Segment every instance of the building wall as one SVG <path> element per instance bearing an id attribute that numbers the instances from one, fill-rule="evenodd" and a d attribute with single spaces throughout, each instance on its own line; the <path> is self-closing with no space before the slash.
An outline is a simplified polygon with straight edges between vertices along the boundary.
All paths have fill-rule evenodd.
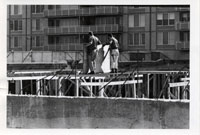
<path id="1" fill-rule="evenodd" d="M 184 12 L 189 12 L 189 6 L 187 7 L 173 6 L 169 7 L 149 6 L 138 7 L 128 6 L 92 6 L 88 7 L 80 6 L 75 7 L 71 6 L 71 8 L 66 6 L 58 7 L 54 6 L 53 9 L 49 10 L 47 5 L 45 5 L 40 13 L 30 13 L 33 8 L 31 5 L 25 6 L 24 4 L 22 7 L 22 13 L 17 15 L 10 15 L 12 12 L 8 12 L 8 23 L 12 20 L 18 20 L 22 19 L 22 31 L 11 31 L 9 24 L 8 27 L 8 51 L 14 50 L 15 51 L 27 51 L 31 50 L 38 51 L 68 51 L 66 50 L 76 51 L 74 50 L 82 51 L 84 42 L 87 42 L 87 35 L 88 31 L 93 30 L 95 35 L 98 35 L 102 40 L 102 42 L 106 42 L 106 33 L 112 33 L 117 36 L 120 42 L 120 50 L 126 52 L 126 51 L 135 52 L 141 52 L 145 54 L 145 60 L 151 60 L 150 53 L 153 52 L 159 52 L 159 51 L 168 57 L 170 57 L 176 54 L 180 54 L 184 53 L 189 56 L 189 42 L 180 42 L 180 32 L 189 32 L 189 22 L 180 22 L 180 14 Z M 174 44 L 166 45 L 157 45 L 158 36 L 158 32 L 174 32 L 175 39 Z M 157 14 L 161 14 L 159 13 L 165 14 L 174 13 L 174 25 L 168 26 L 169 25 L 161 26 L 157 26 Z M 129 16 L 132 15 L 136 16 L 141 14 L 145 15 L 145 27 L 129 27 Z M 54 21 L 58 20 L 62 21 L 65 19 L 70 19 L 75 17 L 78 21 L 78 24 L 76 26 L 68 25 L 69 26 L 62 25 L 58 27 L 52 27 L 48 26 L 50 20 L 54 20 Z M 129 38 L 130 33 L 141 33 L 145 33 L 145 45 L 129 45 L 130 36 Z M 89 21 L 97 18 L 97 17 L 101 19 L 105 17 L 119 17 L 118 25 L 97 25 L 97 22 Z M 15 47 L 11 46 L 11 42 L 13 36 L 17 36 L 22 37 L 19 47 Z M 33 28 L 34 23 L 33 20 L 39 18 L 42 25 L 40 30 L 34 31 Z M 72 43 L 65 43 L 66 36 L 78 36 L 78 40 L 70 41 L 66 41 Z M 49 44 L 49 40 L 54 39 L 55 37 L 54 44 Z M 62 43 L 55 43 L 59 40 L 57 39 L 61 40 L 61 36 L 63 40 Z M 35 36 L 39 36 L 38 43 L 34 38 Z M 182 58 L 175 57 L 171 59 L 182 60 Z M 189 60 L 189 57 L 185 57 L 184 61 L 185 60 Z M 8 10 L 10 11 L 11 7 L 12 6 L 8 6 Z M 54 8 L 62 8 L 56 10 Z M 139 21 L 139 25 L 143 24 Z M 86 22 L 83 21 L 84 18 Z M 37 12 L 37 9 L 34 10 Z M 170 37 L 170 33 L 168 36 Z"/>
<path id="2" fill-rule="evenodd" d="M 67 98 L 47 97 L 7 96 L 7 127 L 10 128 L 113 128 L 117 129 L 121 128 L 126 129 L 189 129 L 189 102 L 172 101 L 174 102 L 167 101 L 131 99 L 115 99 L 93 98 Z"/>

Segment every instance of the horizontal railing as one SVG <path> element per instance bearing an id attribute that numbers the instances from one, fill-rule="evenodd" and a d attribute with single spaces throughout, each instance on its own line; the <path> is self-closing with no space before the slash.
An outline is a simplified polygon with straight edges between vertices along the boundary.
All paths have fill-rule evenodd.
<path id="1" fill-rule="evenodd" d="M 56 17 L 71 16 L 86 15 L 101 15 L 110 14 L 114 15 L 115 14 L 119 14 L 120 12 L 119 7 L 105 6 L 101 7 L 97 7 L 87 8 L 75 9 L 71 9 L 65 10 L 67 9 L 51 10 L 46 10 L 44 11 L 44 15 L 47 17 Z"/>
<path id="2" fill-rule="evenodd" d="M 45 29 L 45 33 L 50 35 L 53 34 L 64 34 L 79 33 L 88 33 L 88 31 L 99 32 L 120 32 L 122 29 L 122 27 L 117 24 L 111 24 L 109 25 L 101 25 L 85 26 L 77 26 L 61 27 L 50 27 Z"/>
<path id="3" fill-rule="evenodd" d="M 187 22 L 178 22 L 176 25 L 176 30 L 189 30 L 190 28 L 190 22 L 186 21 Z"/>
<path id="4" fill-rule="evenodd" d="M 180 42 L 176 42 L 176 49 L 179 50 L 189 50 L 189 41 L 178 41 Z"/>
<path id="5" fill-rule="evenodd" d="M 29 51 L 13 51 L 7 58 L 7 63 L 9 64 L 13 64 L 18 63 L 16 64 L 31 63 L 66 63 L 68 59 L 69 60 L 81 60 L 80 63 L 82 63 L 83 57 L 83 52 L 81 51 L 69 51 L 71 52 L 65 51 L 55 51 L 57 52 L 51 51 L 31 51 L 31 55 Z"/>

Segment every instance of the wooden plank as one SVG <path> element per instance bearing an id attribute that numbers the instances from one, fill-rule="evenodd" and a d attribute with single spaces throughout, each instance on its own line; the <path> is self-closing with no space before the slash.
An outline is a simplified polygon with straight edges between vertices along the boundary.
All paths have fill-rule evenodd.
<path id="1" fill-rule="evenodd" d="M 46 77 L 44 76 L 28 76 L 26 77 L 7 77 L 7 80 L 38 80 Z"/>
<path id="2" fill-rule="evenodd" d="M 40 86 L 40 81 L 38 80 L 36 80 L 36 94 L 38 95 L 42 95 L 42 92 Z"/>
<path id="3" fill-rule="evenodd" d="M 99 92 L 100 97 L 104 97 L 103 92 L 104 94 L 104 90 L 103 85 L 101 86 L 100 87 L 101 90 Z M 100 83 L 104 81 L 100 79 L 99 80 Z"/>
<path id="4" fill-rule="evenodd" d="M 179 80 L 184 81 L 190 81 L 190 78 L 182 78 Z"/>
<path id="5" fill-rule="evenodd" d="M 177 87 L 190 85 L 189 82 L 179 82 L 175 83 L 169 83 L 169 87 Z"/>
<path id="6" fill-rule="evenodd" d="M 84 86 L 89 86 L 87 85 L 92 86 L 100 86 L 108 84 L 107 85 L 120 85 L 124 84 L 124 81 L 112 81 L 114 82 L 110 82 L 109 84 L 107 83 L 109 82 L 81 82 L 81 84 L 79 85 Z M 128 80 L 128 82 L 127 80 L 125 84 L 130 84 L 141 83 L 144 81 L 142 80 Z"/>
<path id="7" fill-rule="evenodd" d="M 149 78 L 150 74 L 147 74 L 147 96 L 149 99 L 150 89 L 150 79 Z"/>
<path id="8" fill-rule="evenodd" d="M 76 91 L 75 96 L 78 97 L 79 95 L 79 81 L 80 80 L 76 79 L 76 84 L 75 82 L 76 86 Z"/>

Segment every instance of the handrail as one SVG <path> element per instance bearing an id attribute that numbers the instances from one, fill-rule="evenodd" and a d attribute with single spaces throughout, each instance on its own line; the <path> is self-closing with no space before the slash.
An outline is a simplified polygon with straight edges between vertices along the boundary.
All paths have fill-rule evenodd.
<path id="1" fill-rule="evenodd" d="M 22 61 L 22 63 L 26 60 L 28 56 L 31 56 L 32 52 L 32 50 L 30 50 L 28 54 L 26 56 Z"/>
<path id="2" fill-rule="evenodd" d="M 8 53 L 7 58 L 13 53 L 15 52 L 12 50 Z"/>

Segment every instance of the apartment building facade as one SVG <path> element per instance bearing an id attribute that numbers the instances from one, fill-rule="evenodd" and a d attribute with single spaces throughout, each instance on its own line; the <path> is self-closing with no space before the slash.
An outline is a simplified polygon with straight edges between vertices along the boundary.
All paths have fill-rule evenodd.
<path id="1" fill-rule="evenodd" d="M 97 37 L 103 42 L 107 42 L 107 34 L 112 33 L 120 41 L 121 61 L 126 60 L 121 57 L 125 56 L 127 61 L 134 61 L 138 60 L 147 61 L 155 61 L 159 59 L 167 59 L 185 61 L 189 61 L 190 21 L 190 6 L 142 6 L 112 5 L 8 5 L 8 28 L 7 33 L 8 39 L 7 51 L 22 51 L 52 51 L 56 52 L 69 51 L 82 51 L 84 43 L 88 43 L 88 32 L 92 30 Z"/>

